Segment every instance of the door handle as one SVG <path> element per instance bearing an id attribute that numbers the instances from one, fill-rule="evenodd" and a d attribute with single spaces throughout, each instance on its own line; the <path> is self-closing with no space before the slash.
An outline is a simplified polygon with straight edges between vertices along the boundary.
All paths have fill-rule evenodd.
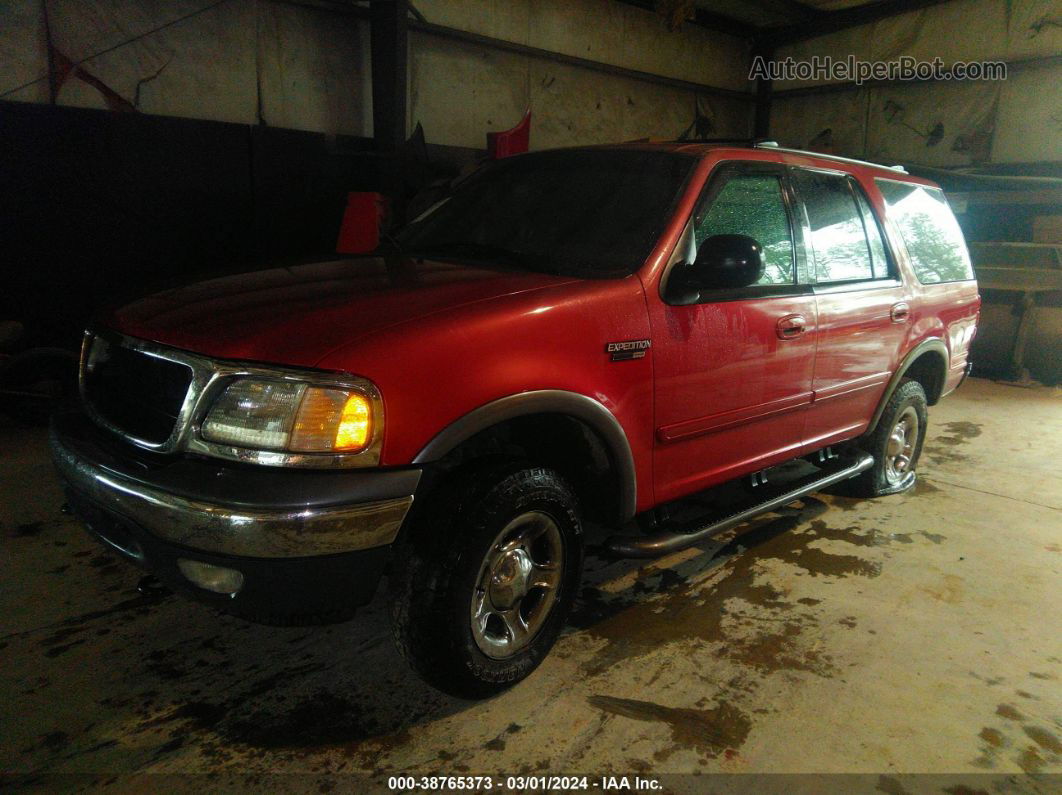
<path id="1" fill-rule="evenodd" d="M 892 322 L 901 323 L 906 321 L 909 315 L 910 310 L 909 305 L 905 302 L 900 302 L 893 305 L 891 309 L 890 315 Z"/>
<path id="2" fill-rule="evenodd" d="M 783 317 L 777 321 L 776 328 L 777 336 L 782 339 L 793 339 L 805 333 L 807 324 L 805 317 L 803 315 L 796 314 Z"/>

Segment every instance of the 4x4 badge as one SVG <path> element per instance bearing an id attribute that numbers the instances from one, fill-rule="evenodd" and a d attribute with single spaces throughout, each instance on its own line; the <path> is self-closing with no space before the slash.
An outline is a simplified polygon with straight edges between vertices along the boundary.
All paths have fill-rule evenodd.
<path id="1" fill-rule="evenodd" d="M 611 342 L 606 344 L 606 352 L 609 353 L 612 361 L 618 361 L 644 358 L 651 344 L 650 339 L 644 339 L 640 340 L 636 340 L 617 342 Z"/>

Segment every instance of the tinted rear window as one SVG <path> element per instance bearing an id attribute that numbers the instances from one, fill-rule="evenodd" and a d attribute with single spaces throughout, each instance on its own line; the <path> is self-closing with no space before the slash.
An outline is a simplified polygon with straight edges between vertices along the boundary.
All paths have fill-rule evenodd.
<path id="1" fill-rule="evenodd" d="M 530 270 L 594 277 L 628 275 L 644 263 L 667 221 L 696 159 L 667 151 L 607 150 L 565 150 L 524 155 L 491 163 L 456 187 L 452 195 L 409 225 L 398 237 L 406 253 L 476 259 Z"/>
<path id="2" fill-rule="evenodd" d="M 899 229 L 907 248 L 914 270 L 919 281 L 926 284 L 967 280 L 975 278 L 961 229 L 940 189 L 882 179 L 876 179 L 876 184 L 883 194 L 890 217 Z"/>

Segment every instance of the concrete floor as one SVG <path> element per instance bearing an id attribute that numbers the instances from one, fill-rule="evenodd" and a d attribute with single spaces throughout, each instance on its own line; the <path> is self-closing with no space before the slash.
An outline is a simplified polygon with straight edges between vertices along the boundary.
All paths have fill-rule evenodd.
<path id="1" fill-rule="evenodd" d="M 0 427 L 0 508 L 4 569 L 0 585 L 0 770 L 20 777 L 47 772 L 84 773 L 86 782 L 129 782 L 133 774 L 220 771 L 252 785 L 265 773 L 306 772 L 314 776 L 284 778 L 289 787 L 338 773 L 360 773 L 385 786 L 387 776 L 403 772 L 496 773 L 864 773 L 884 792 L 918 791 L 916 773 L 961 773 L 983 783 L 986 774 L 1062 773 L 1062 576 L 1062 400 L 1057 390 L 1016 388 L 974 379 L 932 411 L 919 488 L 910 494 L 866 502 L 820 495 L 793 515 L 760 520 L 735 537 L 646 566 L 592 559 L 577 613 L 552 654 L 532 678 L 494 700 L 472 704 L 437 694 L 409 673 L 390 641 L 381 599 L 352 623 L 326 628 L 279 629 L 251 625 L 172 596 L 151 602 L 133 589 L 140 574 L 93 542 L 59 510 L 60 498 L 39 431 Z M 1020 777 L 1006 786 L 1046 791 L 1062 780 Z"/>

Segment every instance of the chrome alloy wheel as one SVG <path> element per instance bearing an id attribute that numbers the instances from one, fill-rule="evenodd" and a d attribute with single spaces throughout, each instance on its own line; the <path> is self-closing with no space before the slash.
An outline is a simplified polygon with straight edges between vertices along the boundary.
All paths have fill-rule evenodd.
<path id="1" fill-rule="evenodd" d="M 560 529 L 550 515 L 537 511 L 529 511 L 518 516 L 508 523 L 495 539 L 481 564 L 471 602 L 472 632 L 477 645 L 484 654 L 494 659 L 503 659 L 513 656 L 530 644 L 545 622 L 557 598 L 563 574 L 563 546 Z"/>
<path id="2" fill-rule="evenodd" d="M 919 436 L 919 418 L 914 406 L 907 406 L 900 414 L 887 440 L 885 458 L 885 473 L 886 479 L 890 485 L 897 485 L 910 476 L 912 459 Z"/>

